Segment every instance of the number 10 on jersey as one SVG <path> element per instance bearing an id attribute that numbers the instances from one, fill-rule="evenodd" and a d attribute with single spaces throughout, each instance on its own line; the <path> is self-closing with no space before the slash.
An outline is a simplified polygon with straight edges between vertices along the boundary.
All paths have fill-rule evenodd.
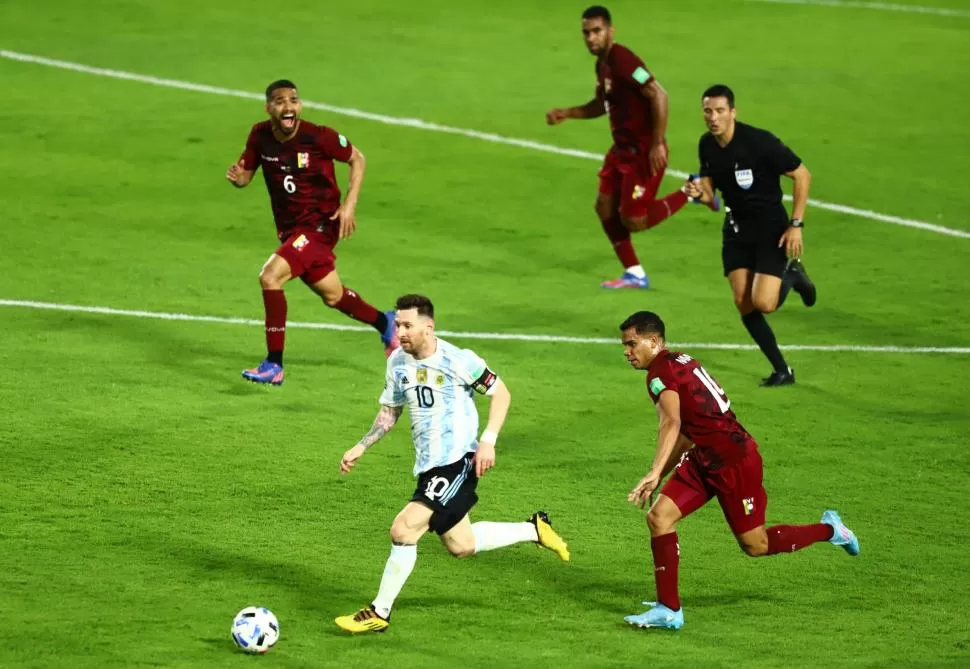
<path id="1" fill-rule="evenodd" d="M 416 396 L 419 408 L 429 408 L 434 406 L 435 402 L 434 394 L 431 387 L 420 385 L 415 387 Z"/>

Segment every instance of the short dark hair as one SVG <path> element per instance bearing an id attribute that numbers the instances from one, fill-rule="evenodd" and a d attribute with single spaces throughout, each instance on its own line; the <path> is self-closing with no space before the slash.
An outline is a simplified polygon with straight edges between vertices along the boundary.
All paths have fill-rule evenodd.
<path id="1" fill-rule="evenodd" d="M 417 294 L 408 294 L 398 298 L 395 305 L 397 310 L 416 309 L 419 315 L 425 316 L 434 319 L 434 308 L 433 304 L 429 298 L 425 296 Z"/>
<path id="2" fill-rule="evenodd" d="M 266 89 L 265 96 L 268 103 L 271 99 L 273 94 L 276 90 L 289 88 L 296 89 L 298 88 L 291 80 L 285 79 L 281 79 L 273 82 Z"/>
<path id="3" fill-rule="evenodd" d="M 637 334 L 658 334 L 661 338 L 665 340 L 665 325 L 660 316 L 653 312 L 647 311 L 638 311 L 629 316 L 619 327 L 621 332 L 626 330 L 631 327 L 635 327 Z"/>
<path id="4" fill-rule="evenodd" d="M 583 13 L 581 18 L 585 20 L 597 18 L 601 18 L 607 25 L 611 25 L 612 21 L 610 12 L 606 7 L 597 5 L 587 8 Z"/>
<path id="5" fill-rule="evenodd" d="M 727 86 L 723 84 L 716 84 L 705 90 L 702 96 L 702 100 L 709 97 L 722 97 L 726 98 L 731 109 L 735 108 L 735 99 L 733 91 Z"/>

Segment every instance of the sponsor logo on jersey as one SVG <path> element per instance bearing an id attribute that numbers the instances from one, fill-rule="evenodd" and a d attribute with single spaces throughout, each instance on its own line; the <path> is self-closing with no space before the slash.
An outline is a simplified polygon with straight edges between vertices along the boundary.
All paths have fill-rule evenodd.
<path id="1" fill-rule="evenodd" d="M 309 165 L 309 152 L 299 152 L 297 155 L 297 167 L 301 169 L 306 169 Z"/>
<path id="2" fill-rule="evenodd" d="M 302 234 L 293 241 L 292 246 L 298 251 L 303 249 L 309 242 L 309 241 L 305 235 Z"/>
<path id="3" fill-rule="evenodd" d="M 275 156 L 268 156 L 264 154 L 261 154 L 261 159 L 267 162 L 279 162 L 279 158 Z"/>
<path id="4" fill-rule="evenodd" d="M 735 172 L 736 181 L 739 187 L 745 190 L 749 189 L 753 184 L 754 179 L 753 176 L 753 171 L 749 169 L 736 169 Z"/>

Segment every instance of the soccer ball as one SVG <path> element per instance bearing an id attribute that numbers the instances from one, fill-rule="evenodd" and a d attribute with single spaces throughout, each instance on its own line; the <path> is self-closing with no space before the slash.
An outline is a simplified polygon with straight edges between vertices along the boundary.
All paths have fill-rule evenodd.
<path id="1" fill-rule="evenodd" d="M 280 631 L 279 624 L 274 614 L 268 608 L 251 606 L 240 611 L 235 617 L 232 624 L 231 635 L 235 644 L 245 652 L 256 654 L 266 653 L 279 641 Z"/>

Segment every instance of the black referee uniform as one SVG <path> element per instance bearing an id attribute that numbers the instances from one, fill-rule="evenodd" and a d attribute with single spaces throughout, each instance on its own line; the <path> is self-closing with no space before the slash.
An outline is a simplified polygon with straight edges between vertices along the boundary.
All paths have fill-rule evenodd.
<path id="1" fill-rule="evenodd" d="M 707 133 L 701 138 L 699 147 L 700 175 L 711 179 L 715 189 L 720 191 L 729 211 L 724 220 L 722 258 L 725 277 L 737 269 L 745 268 L 761 274 L 783 277 L 788 261 L 784 248 L 779 248 L 779 239 L 789 226 L 788 214 L 783 204 L 780 177 L 799 168 L 801 159 L 772 133 L 736 121 L 734 135 L 728 146 L 720 147 L 712 134 Z"/>
<path id="2" fill-rule="evenodd" d="M 710 132 L 703 134 L 699 144 L 700 176 L 709 178 L 715 190 L 720 191 L 727 210 L 723 229 L 722 260 L 725 277 L 739 269 L 781 278 L 783 282 L 778 303 L 779 308 L 793 285 L 808 305 L 814 304 L 814 288 L 799 262 L 789 263 L 785 248 L 779 246 L 779 241 L 790 225 L 801 226 L 800 221 L 791 221 L 784 206 L 780 177 L 796 170 L 803 162 L 794 152 L 770 132 L 735 121 L 733 136 L 726 146 L 721 146 Z M 763 381 L 762 385 L 785 385 L 794 382 L 794 373 L 784 360 L 770 327 L 760 311 L 742 314 L 742 320 L 751 335 L 774 367 L 774 373 Z"/>

